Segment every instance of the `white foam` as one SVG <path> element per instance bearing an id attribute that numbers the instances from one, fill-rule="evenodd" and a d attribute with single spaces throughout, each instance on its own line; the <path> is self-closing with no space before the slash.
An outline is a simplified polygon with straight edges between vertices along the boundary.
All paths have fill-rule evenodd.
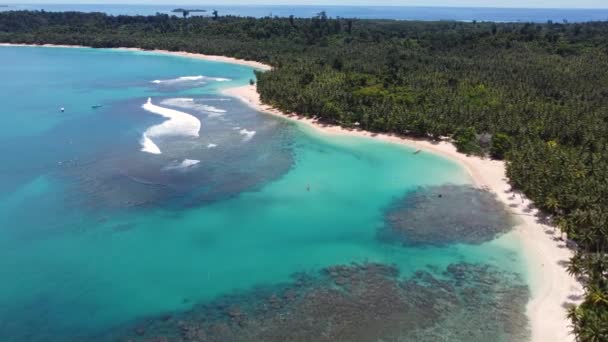
<path id="1" fill-rule="evenodd" d="M 183 136 L 198 137 L 201 125 L 201 122 L 195 117 L 189 114 L 175 110 L 154 105 L 149 97 L 148 102 L 141 106 L 145 110 L 164 117 L 168 119 L 162 123 L 149 128 L 144 132 L 140 141 L 142 145 L 141 151 L 154 154 L 161 154 L 160 148 L 151 140 L 156 137 L 167 136 Z"/>
<path id="2" fill-rule="evenodd" d="M 185 167 L 191 167 L 196 165 L 200 163 L 200 160 L 185 159 L 180 165 L 180 166 Z"/>
<path id="3" fill-rule="evenodd" d="M 152 81 L 152 83 L 159 84 L 173 84 L 186 82 L 203 81 L 205 80 L 205 77 L 201 75 L 197 76 L 189 76 L 179 77 L 174 79 L 160 80 L 156 80 Z"/>
<path id="4" fill-rule="evenodd" d="M 212 143 L 208 144 L 207 148 L 212 149 L 210 148 L 215 148 L 218 146 L 215 144 Z"/>
<path id="5" fill-rule="evenodd" d="M 147 137 L 146 133 L 144 133 L 141 138 L 140 142 L 142 146 L 141 151 L 153 154 L 161 154 L 161 150 L 160 149 L 151 139 Z"/>
<path id="6" fill-rule="evenodd" d="M 230 98 L 202 98 L 198 100 L 202 102 L 225 102 L 232 101 L 232 99 Z"/>
<path id="7" fill-rule="evenodd" d="M 151 81 L 151 83 L 158 84 L 163 84 L 172 85 L 181 83 L 192 82 L 196 82 L 204 84 L 207 81 L 226 82 L 231 81 L 231 79 L 225 78 L 221 78 L 209 77 L 201 75 L 196 76 L 184 76 L 173 79 L 157 80 Z"/>
<path id="8" fill-rule="evenodd" d="M 193 167 L 201 162 L 199 161 L 201 160 L 185 159 L 179 163 L 175 162 L 165 167 L 164 170 L 174 170 L 187 169 Z"/>
<path id="9" fill-rule="evenodd" d="M 214 118 L 223 116 L 223 113 L 211 112 L 210 112 L 206 115 L 208 115 L 208 118 Z"/>
<path id="10" fill-rule="evenodd" d="M 256 131 L 250 131 L 246 129 L 241 129 L 239 132 L 240 134 L 244 136 L 243 141 L 247 141 L 251 140 L 256 133 Z"/>
<path id="11" fill-rule="evenodd" d="M 161 104 L 166 105 L 179 106 L 183 106 L 191 104 L 194 102 L 194 98 L 170 98 L 162 101 L 161 100 Z"/>
<path id="12" fill-rule="evenodd" d="M 226 110 L 220 109 L 216 107 L 207 105 L 200 105 L 204 111 L 215 113 L 226 113 Z"/>
<path id="13" fill-rule="evenodd" d="M 215 117 L 223 115 L 227 111 L 213 106 L 198 103 L 191 98 L 169 98 L 171 99 L 166 99 L 161 102 L 162 105 L 166 105 L 185 109 L 189 109 L 194 110 L 208 114 L 209 117 Z"/>

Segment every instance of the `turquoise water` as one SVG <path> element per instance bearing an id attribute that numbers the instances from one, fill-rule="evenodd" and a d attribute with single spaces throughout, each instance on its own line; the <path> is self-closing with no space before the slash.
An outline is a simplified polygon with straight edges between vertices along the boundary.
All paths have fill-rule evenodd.
<path id="1" fill-rule="evenodd" d="M 432 271 L 438 276 L 453 263 L 485 264 L 525 277 L 518 242 L 511 233 L 479 244 L 454 243 L 447 246 L 403 246 L 380 241 L 377 231 L 385 226 L 385 211 L 390 205 L 418 187 L 470 183 L 466 172 L 455 163 L 427 153 L 415 154 L 408 148 L 363 138 L 326 136 L 299 125 L 254 112 L 237 101 L 216 94 L 221 87 L 246 84 L 253 74 L 248 67 L 153 54 L 110 50 L 0 47 L 0 93 L 2 97 L 0 147 L 0 304 L 0 338 L 4 341 L 66 341 L 101 333 L 139 319 L 169 312 L 180 312 L 224 295 L 289 282 L 295 272 L 315 273 L 329 266 L 356 263 L 395 264 L 404 280 L 421 270 Z M 163 154 L 142 153 L 140 137 L 152 126 L 162 123 L 164 119 L 141 108 L 149 97 L 157 105 L 191 114 L 201 121 L 200 137 L 188 137 L 175 134 L 154 138 Z M 184 160 L 199 160 L 195 166 L 179 167 Z M 185 76 L 205 76 L 193 82 L 178 78 Z"/>

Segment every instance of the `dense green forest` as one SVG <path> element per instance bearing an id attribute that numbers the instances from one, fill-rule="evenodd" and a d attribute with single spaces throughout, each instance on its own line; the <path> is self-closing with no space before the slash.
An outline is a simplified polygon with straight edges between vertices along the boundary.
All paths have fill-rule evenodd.
<path id="1" fill-rule="evenodd" d="M 507 172 L 512 184 L 533 200 L 563 232 L 578 243 L 579 249 L 567 270 L 583 280 L 587 293 L 583 303 L 569 312 L 578 341 L 608 341 L 608 140 L 608 22 L 578 24 L 558 23 L 535 24 L 519 23 L 404 22 L 379 20 L 331 19 L 323 13 L 310 19 L 284 18 L 193 17 L 185 19 L 177 16 L 108 16 L 102 13 L 0 12 L 0 41 L 14 43 L 47 43 L 81 45 L 97 47 L 133 47 L 174 50 L 231 56 L 265 62 L 274 66 L 273 71 L 257 74 L 258 85 L 263 101 L 286 111 L 291 111 L 348 127 L 358 124 L 362 129 L 437 139 L 450 136 L 461 152 L 488 155 L 507 160 Z"/>

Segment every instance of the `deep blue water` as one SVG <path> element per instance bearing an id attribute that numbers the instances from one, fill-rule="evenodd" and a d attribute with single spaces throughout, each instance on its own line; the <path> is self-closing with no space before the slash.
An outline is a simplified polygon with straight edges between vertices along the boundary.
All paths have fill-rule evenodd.
<path id="1" fill-rule="evenodd" d="M 546 22 L 550 20 L 557 22 L 567 21 L 572 22 L 601 21 L 608 20 L 608 9 L 555 9 L 545 8 L 541 9 L 519 8 L 477 8 L 455 7 L 420 7 L 398 6 L 324 6 L 316 5 L 312 6 L 258 5 L 182 5 L 145 5 L 101 4 L 15 4 L 0 9 L 0 11 L 13 10 L 79 11 L 88 12 L 103 12 L 113 15 L 153 15 L 157 13 L 171 13 L 171 10 L 180 7 L 202 9 L 208 10 L 207 15 L 215 8 L 222 15 L 253 16 L 253 17 L 282 16 L 311 17 L 322 11 L 326 11 L 330 17 L 342 17 L 374 19 L 421 20 L 426 21 L 439 20 L 513 22 Z"/>

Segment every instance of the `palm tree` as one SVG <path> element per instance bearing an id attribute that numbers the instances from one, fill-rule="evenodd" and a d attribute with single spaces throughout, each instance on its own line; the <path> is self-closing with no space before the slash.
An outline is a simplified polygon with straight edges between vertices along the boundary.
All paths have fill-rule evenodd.
<path id="1" fill-rule="evenodd" d="M 584 256 L 579 252 L 578 252 L 568 261 L 566 271 L 567 269 L 568 275 L 569 274 L 576 277 L 580 277 L 584 272 L 585 271 L 585 267 L 584 262 L 585 264 Z"/>
<path id="2" fill-rule="evenodd" d="M 558 201 L 555 197 L 551 196 L 545 201 L 545 205 L 547 209 L 554 213 L 559 213 L 560 207 L 560 205 Z"/>
<path id="3" fill-rule="evenodd" d="M 574 335 L 578 338 L 579 337 L 579 333 L 581 318 L 583 316 L 583 312 L 580 306 L 572 305 L 567 310 L 567 315 L 568 319 L 572 322 L 572 326 Z"/>
<path id="4" fill-rule="evenodd" d="M 583 305 L 570 307 L 567 312 L 567 316 L 572 323 L 572 331 L 575 336 L 577 341 L 582 342 L 604 342 L 608 341 L 608 326 L 606 323 L 607 315 L 589 308 L 586 302 L 582 304 Z"/>
<path id="5" fill-rule="evenodd" d="M 587 288 L 587 300 L 594 305 L 603 306 L 604 306 L 608 307 L 608 291 L 607 293 L 605 289 L 600 288 L 599 286 L 594 284 L 588 287 Z"/>

